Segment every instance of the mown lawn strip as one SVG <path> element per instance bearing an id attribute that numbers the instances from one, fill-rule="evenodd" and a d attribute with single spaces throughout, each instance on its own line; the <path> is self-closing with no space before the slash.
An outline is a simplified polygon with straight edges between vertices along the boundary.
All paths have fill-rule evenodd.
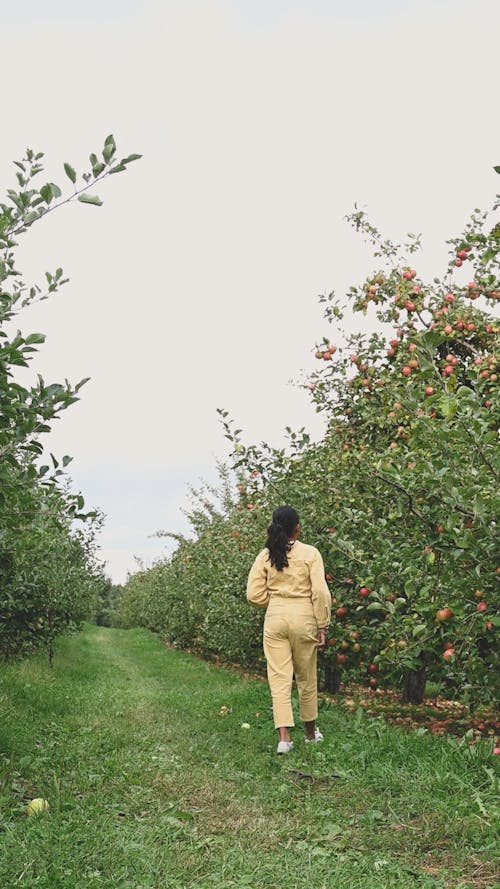
<path id="1" fill-rule="evenodd" d="M 373 889 L 392 887 L 477 887 L 495 884 L 498 766 L 486 741 L 474 745 L 395 728 L 325 701 L 319 722 L 327 738 L 321 747 L 306 747 L 297 729 L 294 754 L 276 758 L 267 687 L 168 648 L 146 631 L 122 631 L 88 627 L 84 633 L 61 642 L 52 672 L 41 657 L 0 669 L 0 695 L 5 715 L 0 728 L 3 786 L 0 827 L 0 884 L 44 887 L 189 887 L 200 886 L 331 887 L 339 885 Z M 34 796 L 48 798 L 51 814 L 27 820 L 25 802 Z"/>

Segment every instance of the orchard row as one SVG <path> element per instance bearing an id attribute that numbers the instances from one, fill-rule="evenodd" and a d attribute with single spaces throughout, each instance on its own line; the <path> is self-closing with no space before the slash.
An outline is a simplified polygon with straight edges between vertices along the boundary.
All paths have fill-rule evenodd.
<path id="1" fill-rule="evenodd" d="M 318 364 L 304 384 L 316 410 L 326 412 L 328 426 L 323 442 L 313 445 L 305 431 L 289 432 L 289 448 L 245 445 L 224 410 L 221 414 L 225 432 L 233 447 L 231 471 L 223 476 L 218 501 L 202 493 L 191 515 L 195 539 L 181 538 L 173 557 L 131 577 L 121 600 L 121 618 L 125 624 L 145 624 L 165 636 L 172 644 L 248 665 L 261 658 L 261 615 L 249 609 L 244 597 L 247 571 L 264 540 L 271 509 L 288 502 L 300 511 L 304 539 L 322 551 L 333 602 L 333 620 L 322 665 L 328 686 L 335 691 L 345 673 L 371 683 L 400 687 L 406 700 L 421 701 L 427 677 L 440 684 L 445 693 L 471 700 L 500 698 L 498 671 L 500 462 L 498 450 L 500 325 L 494 313 L 500 295 L 498 227 L 493 213 L 475 213 L 463 233 L 450 241 L 450 258 L 444 276 L 426 283 L 407 259 L 420 248 L 414 237 L 402 248 L 384 240 L 361 212 L 350 219 L 371 244 L 379 267 L 361 286 L 348 290 L 348 311 L 334 293 L 321 299 L 332 331 L 313 348 Z M 343 325 L 347 310 L 354 319 L 357 313 L 371 313 L 372 334 L 347 334 Z M 463 285 L 455 278 L 461 265 L 469 264 L 471 281 Z"/>
<path id="2" fill-rule="evenodd" d="M 67 196 L 55 182 L 38 183 L 43 172 L 42 154 L 28 150 L 25 157 L 15 164 L 17 186 L 7 191 L 4 203 L 0 203 L 0 626 L 0 656 L 7 657 L 29 653 L 45 643 L 52 658 L 54 640 L 60 633 L 80 625 L 83 619 L 91 617 L 109 584 L 98 561 L 95 536 L 102 521 L 98 513 L 84 511 L 83 496 L 71 492 L 65 470 L 71 458 L 66 456 L 60 461 L 51 454 L 48 462 L 44 456 L 43 435 L 50 432 L 52 421 L 77 400 L 84 382 L 47 385 L 40 375 L 29 389 L 21 385 L 16 378 L 17 367 L 28 367 L 44 338 L 40 333 L 12 334 L 13 324 L 27 307 L 52 295 L 67 282 L 61 269 L 46 273 L 44 285 L 27 286 L 15 264 L 19 238 L 35 223 L 54 210 L 73 200 L 96 205 L 102 204 L 97 195 L 88 195 L 88 189 L 109 174 L 123 171 L 136 155 L 118 161 L 113 136 L 105 140 L 101 158 L 90 154 L 90 170 L 79 177 L 71 165 L 64 163 L 64 171 L 71 186 Z"/>

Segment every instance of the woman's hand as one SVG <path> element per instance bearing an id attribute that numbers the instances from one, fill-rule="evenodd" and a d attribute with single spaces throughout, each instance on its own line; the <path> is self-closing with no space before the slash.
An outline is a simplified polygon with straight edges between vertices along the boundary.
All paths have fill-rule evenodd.
<path id="1" fill-rule="evenodd" d="M 325 628 L 321 629 L 318 629 L 317 634 L 317 646 L 319 650 L 324 650 L 326 643 L 326 629 Z"/>

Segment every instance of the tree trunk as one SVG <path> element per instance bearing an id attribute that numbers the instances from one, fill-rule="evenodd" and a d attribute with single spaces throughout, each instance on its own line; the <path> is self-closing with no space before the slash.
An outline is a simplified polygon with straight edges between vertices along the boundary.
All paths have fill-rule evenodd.
<path id="1" fill-rule="evenodd" d="M 325 691 L 332 693 L 338 693 L 340 690 L 342 671 L 335 668 L 326 662 L 325 661 L 324 667 L 325 687 Z"/>
<path id="2" fill-rule="evenodd" d="M 53 667 L 54 647 L 53 621 L 52 612 L 48 612 L 48 625 L 50 633 L 48 651 L 49 666 L 52 668 Z"/>
<path id="3" fill-rule="evenodd" d="M 410 703 L 421 704 L 424 698 L 426 682 L 426 671 L 425 664 L 417 669 L 410 669 L 406 671 L 404 678 L 402 697 L 402 703 Z"/>

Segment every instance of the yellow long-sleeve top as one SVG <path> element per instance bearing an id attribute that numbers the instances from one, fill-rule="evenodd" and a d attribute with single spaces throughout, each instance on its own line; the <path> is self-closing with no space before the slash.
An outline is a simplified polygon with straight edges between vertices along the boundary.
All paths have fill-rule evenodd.
<path id="1" fill-rule="evenodd" d="M 261 551 L 256 558 L 249 573 L 247 585 L 247 598 L 252 604 L 266 608 L 273 597 L 277 597 L 285 601 L 289 599 L 311 599 L 314 613 L 319 628 L 328 627 L 331 615 L 331 595 L 326 582 L 322 557 L 319 551 L 314 547 L 296 540 L 288 553 L 289 565 L 280 571 L 271 565 L 268 548 Z"/>

